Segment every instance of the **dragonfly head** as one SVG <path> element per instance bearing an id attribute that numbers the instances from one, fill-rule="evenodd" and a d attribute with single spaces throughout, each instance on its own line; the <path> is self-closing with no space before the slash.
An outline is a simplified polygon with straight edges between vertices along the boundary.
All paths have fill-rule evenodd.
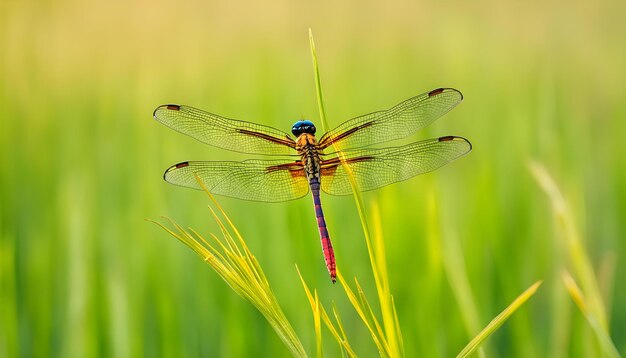
<path id="1" fill-rule="evenodd" d="M 315 134 L 316 130 L 315 126 L 311 121 L 307 120 L 300 120 L 293 125 L 292 130 L 293 135 L 298 136 L 304 133 L 313 134 Z"/>

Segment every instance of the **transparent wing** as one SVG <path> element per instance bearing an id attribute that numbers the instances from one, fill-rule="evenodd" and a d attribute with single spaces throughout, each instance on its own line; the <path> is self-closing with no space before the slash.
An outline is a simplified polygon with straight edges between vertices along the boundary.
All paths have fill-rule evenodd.
<path id="1" fill-rule="evenodd" d="M 343 164 L 336 158 L 323 161 L 322 166 L 321 188 L 325 192 L 332 195 L 346 195 L 352 192 L 345 166 L 349 167 L 352 172 L 360 190 L 365 191 L 376 189 L 390 184 L 408 179 L 417 175 L 432 171 L 462 156 L 471 150 L 471 143 L 462 137 L 447 136 L 418 142 L 404 146 L 378 149 L 349 150 L 343 152 L 346 159 Z"/>
<path id="2" fill-rule="evenodd" d="M 195 189 L 202 189 L 195 178 L 194 174 L 199 177 L 211 193 L 251 201 L 276 202 L 292 200 L 304 196 L 308 193 L 309 187 L 302 165 L 298 162 L 287 163 L 283 160 L 249 160 L 241 162 L 211 161 L 194 161 L 179 163 L 168 168 L 164 174 L 164 179 L 172 184 Z"/>
<path id="3" fill-rule="evenodd" d="M 439 88 L 409 99 L 387 110 L 375 112 L 351 119 L 331 130 L 320 138 L 320 145 L 323 149 L 335 144 L 341 149 L 346 148 L 357 148 L 403 138 L 409 136 L 418 130 L 428 125 L 460 103 L 464 97 L 459 91 L 451 88 Z"/>
<path id="4" fill-rule="evenodd" d="M 230 119 L 187 106 L 170 104 L 159 106 L 154 112 L 153 117 L 161 123 L 177 131 L 210 145 L 233 151 L 254 154 L 277 155 L 291 154 L 296 143 L 287 133 L 271 127 L 248 122 Z"/>

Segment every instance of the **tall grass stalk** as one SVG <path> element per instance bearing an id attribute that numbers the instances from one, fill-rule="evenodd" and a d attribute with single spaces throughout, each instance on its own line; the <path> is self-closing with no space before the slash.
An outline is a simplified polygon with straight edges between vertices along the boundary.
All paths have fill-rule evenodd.
<path id="1" fill-rule="evenodd" d="M 607 356 L 616 356 L 617 351 L 610 338 L 608 327 L 607 315 L 598 280 L 582 239 L 577 229 L 571 211 L 558 186 L 552 177 L 541 163 L 535 162 L 529 162 L 529 168 L 535 179 L 550 201 L 556 229 L 555 239 L 560 241 L 558 246 L 566 251 L 562 253 L 567 259 L 568 265 L 573 271 L 576 277 L 581 283 L 582 289 L 579 289 L 574 278 L 568 273 L 564 274 L 563 281 L 568 292 L 591 326 L 600 343 L 600 347 Z"/>
<path id="2" fill-rule="evenodd" d="M 600 292 L 599 285 L 590 260 L 576 226 L 568 205 L 556 183 L 543 165 L 537 162 L 530 162 L 529 165 L 530 170 L 538 184 L 548 197 L 551 204 L 557 231 L 556 240 L 562 240 L 563 245 L 560 246 L 567 248 L 567 257 L 576 275 L 581 282 L 583 290 L 588 298 L 589 308 L 590 312 L 596 316 L 599 323 L 606 330 L 608 326 L 606 312 Z"/>
<path id="3" fill-rule="evenodd" d="M 583 293 L 572 276 L 566 270 L 562 274 L 562 279 L 565 286 L 572 299 L 578 307 L 585 317 L 599 341 L 605 355 L 609 357 L 620 357 L 620 355 L 607 332 L 599 323 L 596 317 L 589 309 L 588 303 Z"/>
<path id="4" fill-rule="evenodd" d="M 212 216 L 220 228 L 222 237 L 211 234 L 213 244 L 208 241 L 192 229 L 186 230 L 171 219 L 167 219 L 171 228 L 159 222 L 152 221 L 191 249 L 213 268 L 216 273 L 239 295 L 252 304 L 266 319 L 294 357 L 308 357 L 298 337 L 283 312 L 260 265 L 247 246 L 245 241 L 233 223 L 207 189 L 202 181 L 196 176 L 197 181 L 209 197 L 215 209 L 209 206 Z M 321 341 L 317 343 L 321 345 Z"/>
<path id="5" fill-rule="evenodd" d="M 373 244 L 364 208 L 363 200 L 356 181 L 350 167 L 344 164 L 344 169 L 348 175 L 367 246 L 370 261 L 374 277 L 384 324 L 384 331 L 376 318 L 367 299 L 356 278 L 355 279 L 358 295 L 355 294 L 343 278 L 339 269 L 338 278 L 351 303 L 369 330 L 380 354 L 384 356 L 398 357 L 403 355 L 403 345 L 401 337 L 399 322 L 393 302 L 393 298 L 390 293 L 385 259 L 384 258 L 384 247 L 378 210 L 376 206 L 374 216 L 377 220 L 378 228 Z M 325 131 L 329 130 L 325 109 L 316 49 L 311 29 L 309 29 L 309 38 L 313 64 L 318 106 L 320 114 L 320 120 Z M 334 149 L 341 161 L 345 162 L 345 157 L 342 151 L 333 144 Z"/>

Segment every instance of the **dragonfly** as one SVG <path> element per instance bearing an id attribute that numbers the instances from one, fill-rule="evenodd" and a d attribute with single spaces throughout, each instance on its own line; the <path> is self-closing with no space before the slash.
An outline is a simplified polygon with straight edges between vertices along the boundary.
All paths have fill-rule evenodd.
<path id="1" fill-rule="evenodd" d="M 457 136 L 444 136 L 395 147 L 373 148 L 369 146 L 407 137 L 433 122 L 463 101 L 462 93 L 452 88 L 438 88 L 406 100 L 388 109 L 359 116 L 344 122 L 317 139 L 315 126 L 310 120 L 299 120 L 291 127 L 291 134 L 269 126 L 227 118 L 185 105 L 167 104 L 157 107 L 153 115 L 157 121 L 177 131 L 209 145 L 232 151 L 265 156 L 265 159 L 250 159 L 242 161 L 186 161 L 171 166 L 163 173 L 164 180 L 175 185 L 202 190 L 197 177 L 212 194 L 259 202 L 280 202 L 302 198 L 311 191 L 325 263 L 332 282 L 336 282 L 336 262 L 321 203 L 320 191 L 337 196 L 352 194 L 351 176 L 359 191 L 368 191 L 430 172 L 468 153 L 473 148 L 467 139 Z"/>

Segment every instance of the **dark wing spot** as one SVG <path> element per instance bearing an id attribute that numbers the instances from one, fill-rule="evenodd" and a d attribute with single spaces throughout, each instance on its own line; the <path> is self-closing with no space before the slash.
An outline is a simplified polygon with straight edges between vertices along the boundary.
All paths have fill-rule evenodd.
<path id="1" fill-rule="evenodd" d="M 189 166 L 189 162 L 183 162 L 173 165 L 166 169 L 166 170 L 163 174 L 163 179 L 167 181 L 169 181 L 167 178 L 170 173 L 171 175 L 171 172 L 176 170 L 182 168 Z"/>
<path id="2" fill-rule="evenodd" d="M 462 137 L 456 136 L 446 136 L 442 137 L 439 137 L 438 140 L 440 142 L 453 141 L 460 142 L 464 142 L 469 146 L 469 150 L 472 150 L 472 144 L 466 139 Z"/>
<path id="3" fill-rule="evenodd" d="M 428 93 L 428 96 L 431 97 L 442 93 L 443 91 L 444 93 L 444 89 L 443 88 L 440 88 L 433 90 Z"/>
<path id="4" fill-rule="evenodd" d="M 165 107 L 169 110 L 173 110 L 178 111 L 180 110 L 180 106 L 179 105 L 175 105 L 171 104 L 172 105 L 168 105 Z"/>

